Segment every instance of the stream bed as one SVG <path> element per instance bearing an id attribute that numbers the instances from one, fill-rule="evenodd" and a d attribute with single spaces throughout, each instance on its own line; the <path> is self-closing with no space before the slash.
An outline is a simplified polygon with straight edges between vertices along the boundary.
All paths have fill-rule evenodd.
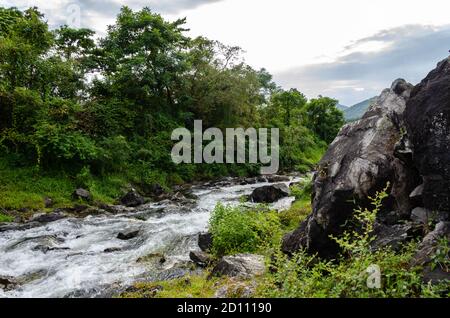
<path id="1" fill-rule="evenodd" d="M 0 297 L 37 297 L 41 298 L 56 297 L 109 297 L 108 293 L 130 285 L 135 281 L 166 279 L 183 274 L 183 266 L 189 263 L 189 251 L 198 250 L 198 233 L 206 231 L 211 212 L 218 203 L 237 205 L 243 195 L 249 195 L 254 189 L 272 183 L 258 183 L 243 185 L 206 185 L 193 187 L 192 193 L 199 198 L 189 206 L 170 201 L 148 204 L 125 213 L 88 216 L 84 218 L 66 218 L 26 230 L 0 232 L 0 277 L 12 277 L 20 283 L 10 288 L 0 289 Z M 273 209 L 282 210 L 290 207 L 295 198 L 289 197 L 272 204 Z M 139 235 L 135 238 L 128 240 L 121 240 L 117 238 L 118 233 L 138 231 Z M 300 178 L 289 177 L 291 181 L 285 183 L 299 182 Z"/>

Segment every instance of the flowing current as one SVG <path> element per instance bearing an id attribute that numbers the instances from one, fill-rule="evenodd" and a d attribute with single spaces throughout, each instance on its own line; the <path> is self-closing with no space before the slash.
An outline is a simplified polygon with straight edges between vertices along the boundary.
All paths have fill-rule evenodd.
<path id="1" fill-rule="evenodd" d="M 181 264 L 187 264 L 190 250 L 197 250 L 198 233 L 207 230 L 210 213 L 218 203 L 237 205 L 243 195 L 248 195 L 256 188 L 271 183 L 259 183 L 250 185 L 233 185 L 221 187 L 195 187 L 192 192 L 199 198 L 189 207 L 178 206 L 170 202 L 150 204 L 127 213 L 90 216 L 83 218 L 66 218 L 24 231 L 7 231 L 0 234 L 0 276 L 12 277 L 19 282 L 12 288 L 0 289 L 0 297 L 104 297 L 107 290 L 115 290 L 141 280 L 155 280 L 177 274 Z M 284 198 L 271 206 L 279 210 L 287 208 L 292 204 L 294 198 Z M 117 239 L 118 233 L 130 232 L 140 230 L 136 238 L 125 241 Z M 285 184 L 298 181 L 298 177 Z"/>

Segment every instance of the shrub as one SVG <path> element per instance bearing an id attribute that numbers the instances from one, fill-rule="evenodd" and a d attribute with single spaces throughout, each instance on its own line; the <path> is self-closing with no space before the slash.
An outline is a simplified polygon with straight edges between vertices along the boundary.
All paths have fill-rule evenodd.
<path id="1" fill-rule="evenodd" d="M 371 198 L 373 209 L 355 209 L 355 217 L 360 225 L 359 230 L 347 231 L 340 237 L 334 239 L 346 254 L 335 260 L 328 261 L 319 259 L 313 255 L 309 255 L 304 251 L 299 252 L 291 258 L 278 251 L 273 274 L 267 274 L 258 287 L 258 296 L 267 297 L 299 297 L 303 298 L 356 297 L 360 298 L 375 297 L 440 297 L 449 288 L 445 283 L 434 285 L 423 283 L 421 276 L 421 268 L 410 268 L 409 263 L 417 248 L 417 241 L 404 246 L 400 252 L 396 253 L 389 248 L 372 251 L 370 247 L 371 235 L 377 212 L 381 207 L 382 200 L 387 197 L 385 190 L 376 194 L 375 198 Z M 369 278 L 368 269 L 375 265 L 381 270 L 381 288 L 370 288 L 367 283 Z"/>
<path id="2" fill-rule="evenodd" d="M 213 246 L 212 250 L 215 255 L 223 255 L 247 252 L 254 252 L 272 245 L 276 244 L 281 236 L 279 216 L 276 211 L 269 211 L 266 209 L 260 209 L 260 211 L 252 210 L 247 210 L 242 207 L 231 207 L 218 204 L 212 214 L 210 221 L 210 228 L 213 238 Z"/>

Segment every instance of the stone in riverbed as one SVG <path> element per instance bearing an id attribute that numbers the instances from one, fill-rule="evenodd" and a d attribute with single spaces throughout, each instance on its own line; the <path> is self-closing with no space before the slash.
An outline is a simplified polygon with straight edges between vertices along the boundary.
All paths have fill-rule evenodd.
<path id="1" fill-rule="evenodd" d="M 290 194 L 290 190 L 286 184 L 282 183 L 278 184 L 265 186 L 255 189 L 251 195 L 252 201 L 256 203 L 271 203 L 275 202 L 284 197 L 288 197 Z"/>
<path id="2" fill-rule="evenodd" d="M 290 177 L 285 176 L 273 175 L 268 175 L 267 177 L 266 175 L 266 180 L 270 183 L 287 182 L 291 181 L 290 180 Z"/>
<path id="3" fill-rule="evenodd" d="M 198 245 L 203 252 L 209 252 L 212 247 L 213 238 L 211 233 L 207 232 L 208 233 L 199 233 L 198 238 Z"/>
<path id="4" fill-rule="evenodd" d="M 266 269 L 265 266 L 264 257 L 260 255 L 248 254 L 240 254 L 232 256 L 226 256 L 222 257 L 218 264 L 214 268 L 211 273 L 212 276 L 222 276 L 237 277 L 247 279 L 264 274 Z"/>
<path id="5" fill-rule="evenodd" d="M 197 265 L 201 267 L 206 267 L 212 263 L 213 259 L 210 255 L 204 252 L 200 251 L 191 251 L 189 255 L 191 260 Z"/>
<path id="6" fill-rule="evenodd" d="M 135 238 L 139 235 L 140 231 L 138 230 L 136 231 L 125 233 L 122 232 L 117 235 L 117 238 L 121 240 L 129 240 Z"/>
<path id="7" fill-rule="evenodd" d="M 123 249 L 118 247 L 114 247 L 112 248 L 107 248 L 102 252 L 107 253 L 121 252 L 122 250 Z"/>
<path id="8" fill-rule="evenodd" d="M 136 190 L 133 189 L 130 191 L 124 196 L 120 199 L 120 203 L 125 206 L 128 207 L 136 207 L 144 204 L 145 202 L 144 198 L 139 194 L 138 194 Z"/>

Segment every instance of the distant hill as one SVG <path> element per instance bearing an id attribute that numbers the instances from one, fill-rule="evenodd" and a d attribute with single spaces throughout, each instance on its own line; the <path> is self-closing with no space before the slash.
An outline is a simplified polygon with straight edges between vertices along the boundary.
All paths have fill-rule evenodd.
<path id="1" fill-rule="evenodd" d="M 344 112 L 350 107 L 341 104 L 337 104 L 336 107 L 338 109 Z"/>
<path id="2" fill-rule="evenodd" d="M 376 98 L 377 97 L 373 97 L 373 98 L 368 99 L 352 106 L 345 109 L 344 112 L 344 116 L 347 122 L 348 121 L 352 121 L 360 119 L 364 114 L 367 110 L 371 104 Z"/>

